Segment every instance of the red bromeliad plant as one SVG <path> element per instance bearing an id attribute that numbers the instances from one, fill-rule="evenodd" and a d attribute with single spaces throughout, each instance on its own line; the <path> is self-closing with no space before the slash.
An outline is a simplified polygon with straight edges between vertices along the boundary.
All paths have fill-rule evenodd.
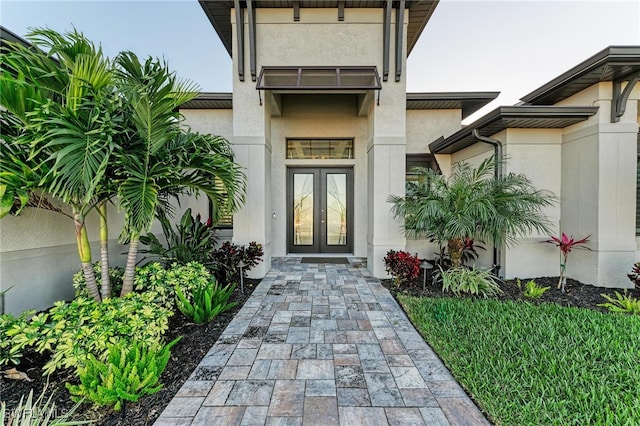
<path id="1" fill-rule="evenodd" d="M 390 274 L 394 277 L 394 284 L 398 286 L 405 281 L 417 278 L 420 272 L 420 261 L 417 256 L 414 256 L 407 252 L 401 251 L 389 250 L 384 259 L 386 272 Z"/>
<path id="2" fill-rule="evenodd" d="M 545 241 L 555 245 L 560 248 L 562 259 L 560 265 L 560 275 L 558 285 L 558 287 L 564 294 L 565 290 L 566 280 L 565 273 L 568 256 L 572 249 L 577 248 L 591 250 L 585 245 L 589 240 L 590 235 L 580 240 L 574 240 L 573 236 L 569 237 L 562 231 L 561 237 L 551 236 L 551 239 Z"/>

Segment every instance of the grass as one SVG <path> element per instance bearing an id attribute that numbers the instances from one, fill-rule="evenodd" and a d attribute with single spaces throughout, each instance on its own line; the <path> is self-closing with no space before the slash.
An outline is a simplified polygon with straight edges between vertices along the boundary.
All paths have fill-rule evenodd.
<path id="1" fill-rule="evenodd" d="M 471 299 L 437 298 L 418 298 L 407 296 L 399 296 L 400 301 L 414 324 L 445 363 L 452 373 L 496 424 L 505 425 L 640 425 L 640 317 L 617 314 L 608 314 L 586 309 L 569 308 L 551 304 L 534 305 L 529 303 Z"/>

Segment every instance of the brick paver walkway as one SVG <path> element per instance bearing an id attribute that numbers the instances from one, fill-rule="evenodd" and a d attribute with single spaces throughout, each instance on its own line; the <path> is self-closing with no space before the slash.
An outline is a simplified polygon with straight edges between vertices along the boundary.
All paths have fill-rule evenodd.
<path id="1" fill-rule="evenodd" d="M 484 425 L 488 423 L 431 349 L 418 334 L 388 291 L 369 273 L 361 259 L 350 259 L 350 264 L 301 264 L 299 258 L 276 258 L 270 271 L 156 422 L 156 426 L 179 425 Z"/>

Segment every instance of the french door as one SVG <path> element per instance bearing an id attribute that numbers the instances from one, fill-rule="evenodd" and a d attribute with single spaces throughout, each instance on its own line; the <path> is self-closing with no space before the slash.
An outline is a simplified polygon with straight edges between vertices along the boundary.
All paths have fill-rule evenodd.
<path id="1" fill-rule="evenodd" d="M 300 168 L 289 168 L 287 174 L 287 203 L 288 253 L 351 253 L 353 249 L 353 168 Z"/>

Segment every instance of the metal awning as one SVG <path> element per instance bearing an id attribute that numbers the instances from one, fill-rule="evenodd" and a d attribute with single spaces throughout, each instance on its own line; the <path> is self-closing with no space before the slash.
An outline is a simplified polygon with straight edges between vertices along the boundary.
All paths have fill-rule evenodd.
<path id="1" fill-rule="evenodd" d="M 308 66 L 304 67 L 263 67 L 257 80 L 256 90 L 296 91 L 319 90 L 342 91 L 378 90 L 382 88 L 379 76 L 375 66 L 362 67 L 354 66 L 337 67 L 323 66 Z"/>

